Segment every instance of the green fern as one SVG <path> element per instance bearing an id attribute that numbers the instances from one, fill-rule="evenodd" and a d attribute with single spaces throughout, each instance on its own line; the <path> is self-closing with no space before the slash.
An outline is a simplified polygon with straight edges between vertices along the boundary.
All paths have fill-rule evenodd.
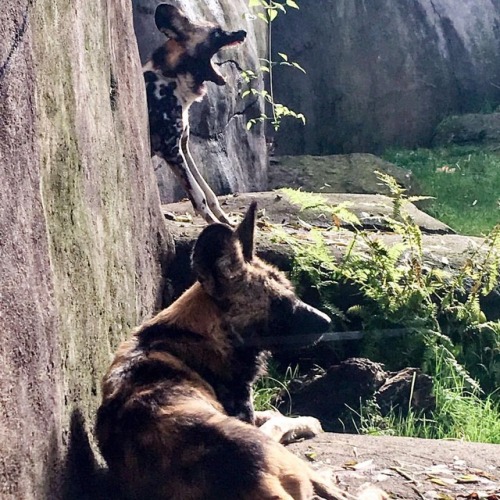
<path id="1" fill-rule="evenodd" d="M 293 248 L 294 258 L 292 277 L 298 286 L 315 287 L 326 309 L 335 310 L 340 327 L 351 328 L 353 324 L 366 331 L 361 354 L 369 354 L 393 368 L 400 368 L 402 364 L 420 365 L 429 373 L 439 377 L 434 371 L 438 359 L 446 373 L 465 382 L 469 390 L 491 392 L 500 382 L 500 327 L 490 326 L 481 308 L 480 297 L 490 293 L 498 284 L 500 261 L 500 227 L 495 228 L 480 247 L 470 253 L 459 272 L 454 275 L 446 271 L 428 266 L 424 257 L 422 233 L 405 208 L 409 200 L 405 192 L 392 177 L 378 172 L 379 179 L 389 187 L 393 200 L 393 213 L 385 221 L 395 233 L 401 236 L 400 243 L 388 247 L 376 234 L 358 230 L 359 222 L 356 217 L 346 216 L 347 207 L 334 207 L 321 195 L 288 189 L 280 191 L 291 201 L 304 209 L 342 217 L 352 225 L 355 236 L 342 261 L 338 262 L 334 260 L 321 232 L 313 228 L 308 234 L 308 243 L 283 233 L 281 237 Z M 342 314 L 334 305 L 338 292 L 338 283 L 351 284 L 361 291 L 359 301 Z M 387 350 L 376 332 L 392 328 L 404 328 L 408 332 L 402 339 L 391 339 L 392 347 Z"/>

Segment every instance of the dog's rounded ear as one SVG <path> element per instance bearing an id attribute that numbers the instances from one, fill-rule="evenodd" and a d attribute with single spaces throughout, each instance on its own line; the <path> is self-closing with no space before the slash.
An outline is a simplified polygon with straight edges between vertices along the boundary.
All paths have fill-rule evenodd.
<path id="1" fill-rule="evenodd" d="M 257 203 L 253 200 L 243 219 L 236 230 L 236 234 L 242 246 L 243 254 L 245 261 L 250 262 L 254 255 L 254 240 L 255 226 L 257 207 Z"/>
<path id="2" fill-rule="evenodd" d="M 192 255 L 192 267 L 194 273 L 204 288 L 210 295 L 222 297 L 230 292 L 230 288 L 231 280 L 242 270 L 244 263 L 240 245 L 233 230 L 228 226 L 224 224 L 211 224 L 203 230 L 195 244 Z"/>
<path id="3" fill-rule="evenodd" d="M 172 38 L 178 40 L 184 40 L 186 37 L 186 33 L 191 26 L 189 19 L 185 16 L 183 12 L 173 5 L 165 4 L 159 4 L 155 12 L 155 22 L 158 30 L 165 34 L 168 38 Z"/>

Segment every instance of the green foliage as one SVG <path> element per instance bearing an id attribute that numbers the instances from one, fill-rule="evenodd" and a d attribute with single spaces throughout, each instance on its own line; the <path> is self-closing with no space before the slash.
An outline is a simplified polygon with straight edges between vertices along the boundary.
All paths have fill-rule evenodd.
<path id="1" fill-rule="evenodd" d="M 289 386 L 292 381 L 298 378 L 299 374 L 298 367 L 288 367 L 284 374 L 280 373 L 272 363 L 268 368 L 268 374 L 260 378 L 255 385 L 253 395 L 253 399 L 255 410 L 259 411 L 276 409 L 273 405 L 280 393 L 287 392 Z M 292 412 L 291 402 L 292 397 L 287 398 L 290 402 L 290 406 L 288 409 L 288 413 Z"/>
<path id="2" fill-rule="evenodd" d="M 316 288 L 325 308 L 338 313 L 339 328 L 352 328 L 353 324 L 366 331 L 361 354 L 387 364 L 390 369 L 398 369 L 408 365 L 421 366 L 426 372 L 438 377 L 456 377 L 465 383 L 464 389 L 490 393 L 500 385 L 500 323 L 487 321 L 480 307 L 480 297 L 488 294 L 498 282 L 498 270 L 500 266 L 500 226 L 494 229 L 481 247 L 469 253 L 458 272 L 452 273 L 429 264 L 424 257 L 422 234 L 405 209 L 408 199 L 396 183 L 386 176 L 379 173 L 380 178 L 388 184 L 393 194 L 394 210 L 386 222 L 400 238 L 399 243 L 388 247 L 376 233 L 357 231 L 341 262 L 335 262 L 320 231 L 311 229 L 309 242 L 278 233 L 278 237 L 287 241 L 294 250 L 294 266 L 292 277 L 298 284 Z M 355 286 L 361 293 L 354 305 L 342 313 L 336 310 L 334 297 L 338 294 L 338 283 Z M 323 212 L 328 211 L 328 202 L 319 195 L 285 192 L 304 209 L 319 209 Z M 402 328 L 408 333 L 400 338 L 391 338 L 391 348 L 387 350 L 387 342 L 382 341 L 378 332 Z M 439 359 L 440 373 L 435 371 Z"/>
<path id="3" fill-rule="evenodd" d="M 271 0 L 270 1 L 262 0 L 249 0 L 248 4 L 250 8 L 259 8 L 263 10 L 263 12 L 259 12 L 256 16 L 266 23 L 272 22 L 277 16 L 280 11 L 286 14 L 286 7 L 290 7 L 295 9 L 299 9 L 298 4 L 293 0 L 286 0 L 284 3 Z"/>
<path id="4" fill-rule="evenodd" d="M 276 66 L 287 66 L 298 70 L 305 73 L 304 69 L 299 63 L 290 60 L 287 54 L 278 51 L 280 61 L 271 61 L 272 45 L 272 23 L 276 18 L 280 12 L 286 14 L 288 8 L 299 9 L 298 3 L 293 0 L 286 0 L 283 2 L 260 0 L 249 0 L 248 4 L 250 8 L 255 9 L 256 13 L 256 18 L 266 23 L 268 27 L 268 46 L 267 51 L 270 58 L 261 58 L 259 70 L 255 71 L 248 69 L 242 72 L 242 76 L 244 80 L 248 85 L 248 89 L 241 94 L 243 98 L 251 95 L 261 97 L 271 110 L 271 117 L 266 113 L 262 113 L 259 117 L 250 119 L 247 123 L 247 130 L 251 129 L 255 124 L 269 121 L 276 131 L 279 129 L 282 119 L 286 117 L 291 117 L 300 120 L 304 125 L 306 121 L 304 114 L 296 112 L 285 105 L 276 101 L 274 96 L 273 81 L 273 71 Z M 267 72 L 269 84 L 269 91 L 264 89 L 260 90 L 252 87 L 252 82 L 259 79 L 263 74 Z"/>
<path id="5" fill-rule="evenodd" d="M 443 221 L 462 234 L 479 235 L 488 233 L 500 220 L 500 153 L 472 147 L 455 147 L 409 150 L 392 150 L 385 152 L 384 159 L 411 170 L 425 192 L 434 197 L 433 201 L 427 202 L 425 208 L 430 214 Z"/>
<path id="6" fill-rule="evenodd" d="M 304 211 L 319 212 L 333 217 L 330 231 L 342 230 L 336 219 L 350 226 L 354 236 L 341 261 L 334 259 L 323 229 L 309 227 L 307 239 L 294 236 L 277 227 L 274 231 L 274 238 L 289 244 L 293 250 L 294 260 L 291 276 L 300 291 L 314 288 L 322 304 L 337 320 L 336 329 L 363 329 L 365 333 L 360 355 L 385 363 L 388 369 L 399 369 L 405 366 L 418 366 L 433 376 L 436 405 L 435 411 L 426 415 L 416 413 L 412 408 L 393 410 L 386 416 L 382 416 L 375 402 L 369 402 L 356 413 L 361 422 L 359 430 L 364 432 L 433 438 L 449 438 L 496 443 L 500 441 L 500 321 L 488 321 L 481 307 L 480 299 L 498 286 L 500 263 L 500 226 L 495 226 L 480 246 L 464 255 L 462 267 L 450 272 L 428 262 L 424 255 L 424 246 L 421 231 L 408 214 L 406 204 L 411 200 L 392 178 L 380 173 L 379 178 L 389 187 L 393 200 L 393 212 L 385 222 L 400 237 L 398 243 L 388 246 L 377 233 L 358 230 L 359 222 L 346 206 L 334 207 L 321 195 L 286 189 L 280 191 Z M 361 292 L 356 296 L 356 304 L 341 312 L 335 305 L 339 296 L 339 283 L 344 291 L 350 285 Z M 407 333 L 401 337 L 384 338 L 383 333 L 401 329 Z M 281 385 L 273 382 L 275 392 Z"/>

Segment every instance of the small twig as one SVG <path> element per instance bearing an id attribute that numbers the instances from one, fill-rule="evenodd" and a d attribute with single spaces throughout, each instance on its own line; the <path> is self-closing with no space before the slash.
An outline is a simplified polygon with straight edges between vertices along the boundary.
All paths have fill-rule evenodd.
<path id="1" fill-rule="evenodd" d="M 414 492 L 423 500 L 426 500 L 424 495 L 423 495 L 415 485 L 412 485 L 411 487 Z"/>
<path id="2" fill-rule="evenodd" d="M 416 480 L 408 473 L 401 468 L 396 466 L 390 467 L 391 470 L 393 470 L 399 474 L 404 478 L 413 483 L 416 484 Z"/>

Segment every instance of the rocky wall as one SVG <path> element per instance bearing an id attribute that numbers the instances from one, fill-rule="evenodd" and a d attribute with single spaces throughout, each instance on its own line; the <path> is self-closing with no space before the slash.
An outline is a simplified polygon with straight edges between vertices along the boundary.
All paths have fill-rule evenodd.
<path id="1" fill-rule="evenodd" d="M 93 418 L 99 399 L 101 378 L 119 341 L 160 303 L 164 270 L 172 247 L 160 212 L 158 192 L 150 163 L 145 102 L 130 2 L 97 0 L 3 0 L 0 16 L 0 471 L 0 498 L 77 498 L 72 481 L 76 476 L 83 485 L 91 471 Z M 79 462 L 86 451 L 86 464 Z"/>
<path id="2" fill-rule="evenodd" d="M 299 11 L 292 9 L 285 15 L 279 15 L 273 24 L 273 47 L 301 64 L 306 71 L 306 75 L 287 67 L 280 67 L 275 70 L 274 85 L 276 99 L 305 114 L 307 119 L 306 127 L 292 120 L 285 121 L 275 141 L 277 154 L 311 154 L 315 155 L 358 152 L 378 152 L 387 147 L 429 145 L 436 125 L 446 116 L 468 112 L 491 111 L 500 103 L 500 4 L 494 0 L 383 0 L 377 1 L 355 0 L 301 0 Z M 276 53 L 273 59 L 281 60 Z"/>

